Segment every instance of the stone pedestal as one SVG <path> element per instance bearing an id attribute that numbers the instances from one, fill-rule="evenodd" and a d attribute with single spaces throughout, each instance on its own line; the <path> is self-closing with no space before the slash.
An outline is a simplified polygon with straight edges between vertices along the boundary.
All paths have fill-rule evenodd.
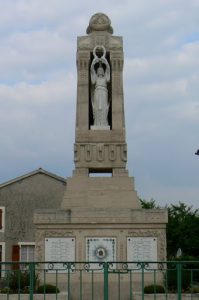
<path id="1" fill-rule="evenodd" d="M 153 237 L 157 238 L 157 261 L 165 260 L 166 256 L 166 244 L 165 225 L 167 222 L 167 212 L 165 209 L 155 210 L 133 209 L 123 209 L 111 208 L 107 209 L 97 208 L 92 208 L 89 210 L 81 208 L 73 210 L 38 210 L 35 212 L 34 221 L 37 227 L 37 234 L 36 238 L 37 254 L 36 261 L 45 261 L 45 238 L 64 237 L 70 237 L 75 238 L 76 249 L 75 254 L 75 261 L 87 261 L 86 244 L 86 239 L 93 237 L 106 237 L 115 238 L 116 248 L 116 261 L 128 261 L 127 254 L 128 237 L 141 237 L 145 238 L 149 237 Z"/>
<path id="2" fill-rule="evenodd" d="M 110 126 L 98 126 L 92 125 L 91 128 L 91 130 L 110 130 Z"/>
<path id="3" fill-rule="evenodd" d="M 82 209 L 89 212 L 92 209 L 102 209 L 105 211 L 109 209 L 113 210 L 117 209 L 119 213 L 121 209 L 136 209 L 141 208 L 140 202 L 139 202 L 136 191 L 133 189 L 134 185 L 133 178 L 126 176 L 101 177 L 97 177 L 79 176 L 77 175 L 67 179 L 67 189 L 62 202 L 61 208 L 66 209 L 71 209 L 71 211 L 79 211 Z M 95 214 L 95 211 L 92 211 L 92 214 Z"/>

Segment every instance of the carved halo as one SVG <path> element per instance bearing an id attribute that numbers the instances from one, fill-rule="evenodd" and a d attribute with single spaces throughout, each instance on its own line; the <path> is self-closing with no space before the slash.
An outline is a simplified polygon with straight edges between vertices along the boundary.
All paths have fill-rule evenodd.
<path id="1" fill-rule="evenodd" d="M 98 58 L 97 54 L 96 53 L 97 48 L 98 49 L 102 49 L 103 51 L 102 59 L 103 57 L 105 60 L 106 51 L 105 47 L 102 45 L 99 46 L 98 44 L 97 47 L 96 45 L 93 51 L 94 58 Z"/>

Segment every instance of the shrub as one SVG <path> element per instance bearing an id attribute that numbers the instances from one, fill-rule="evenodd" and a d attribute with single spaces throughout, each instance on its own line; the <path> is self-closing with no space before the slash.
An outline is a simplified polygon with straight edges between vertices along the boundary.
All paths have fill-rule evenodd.
<path id="1" fill-rule="evenodd" d="M 177 289 L 177 270 L 168 270 L 167 273 L 167 282 L 168 290 L 171 291 L 176 291 Z M 182 270 L 181 275 L 181 284 L 182 290 L 186 290 L 185 291 L 189 289 L 191 281 L 191 274 L 189 270 Z"/>
<path id="2" fill-rule="evenodd" d="M 199 293 L 199 286 L 193 286 L 190 290 L 191 293 Z"/>
<path id="3" fill-rule="evenodd" d="M 144 289 L 144 293 L 146 294 L 150 294 L 157 293 L 157 294 L 161 293 L 165 293 L 165 291 L 164 287 L 160 285 L 156 285 L 152 284 L 152 285 L 145 286 Z"/>
<path id="4" fill-rule="evenodd" d="M 25 270 L 26 271 L 18 270 L 14 270 L 12 271 L 8 271 L 3 281 L 4 281 L 4 286 L 6 287 L 13 293 L 20 291 L 21 292 L 28 292 L 29 287 L 30 283 L 30 275 L 29 271 Z M 38 277 L 36 274 L 34 280 L 34 285 L 36 286 L 38 278 Z"/>
<path id="5" fill-rule="evenodd" d="M 187 291 L 189 290 L 192 283 L 193 282 L 198 282 L 199 280 L 199 271 L 197 270 L 198 266 L 199 265 L 192 262 L 188 260 L 193 259 L 195 258 L 186 256 L 176 260 L 178 261 L 185 260 L 188 262 L 187 263 L 182 261 L 181 268 L 181 276 L 182 290 Z M 167 268 L 168 268 L 165 275 L 165 281 L 167 282 L 167 286 L 169 291 L 176 291 L 177 289 L 177 275 L 176 264 L 175 262 L 172 262 L 168 263 Z"/>
<path id="6" fill-rule="evenodd" d="M 0 292 L 4 294 L 8 294 L 12 293 L 11 289 L 9 287 L 6 287 L 2 288 Z"/>
<path id="7" fill-rule="evenodd" d="M 59 289 L 55 286 L 50 284 L 46 284 L 44 285 L 40 285 L 37 289 L 37 293 L 45 293 L 49 294 L 53 293 L 51 294 L 55 293 L 59 293 Z"/>

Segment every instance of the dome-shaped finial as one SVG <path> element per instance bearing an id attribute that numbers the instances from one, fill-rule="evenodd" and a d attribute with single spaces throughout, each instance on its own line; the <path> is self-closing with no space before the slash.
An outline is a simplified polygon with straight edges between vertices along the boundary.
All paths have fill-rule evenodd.
<path id="1" fill-rule="evenodd" d="M 112 34 L 113 33 L 113 29 L 111 25 L 111 22 L 108 16 L 103 13 L 95 13 L 91 18 L 89 22 L 89 25 L 86 32 L 89 34 L 94 31 L 106 31 Z"/>

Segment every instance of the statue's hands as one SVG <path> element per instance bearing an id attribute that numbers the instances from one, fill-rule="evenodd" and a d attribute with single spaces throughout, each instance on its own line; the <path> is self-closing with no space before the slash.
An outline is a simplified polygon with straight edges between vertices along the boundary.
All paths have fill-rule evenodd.
<path id="1" fill-rule="evenodd" d="M 103 64 L 107 65 L 108 63 L 107 59 L 103 56 L 100 58 L 100 60 Z"/>
<path id="2" fill-rule="evenodd" d="M 94 65 L 100 61 L 100 58 L 96 56 L 93 60 L 92 64 Z"/>

